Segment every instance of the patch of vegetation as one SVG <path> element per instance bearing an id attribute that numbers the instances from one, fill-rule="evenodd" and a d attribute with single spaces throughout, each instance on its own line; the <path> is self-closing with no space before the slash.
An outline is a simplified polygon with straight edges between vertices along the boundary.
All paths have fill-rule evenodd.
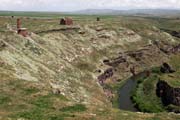
<path id="1" fill-rule="evenodd" d="M 70 101 L 63 95 L 54 95 L 54 97 L 58 98 L 63 101 Z"/>
<path id="2" fill-rule="evenodd" d="M 145 112 L 155 113 L 165 111 L 165 109 L 161 102 L 160 98 L 157 97 L 155 91 L 156 93 L 156 84 L 158 80 L 158 76 L 155 74 L 151 75 L 151 76 L 147 78 L 142 81 L 142 78 L 140 81 L 136 89 L 132 94 L 132 99 L 133 101 L 140 111 Z"/>
<path id="3" fill-rule="evenodd" d="M 172 112 L 179 113 L 180 111 L 180 106 L 176 106 L 171 104 L 166 107 L 167 110 Z"/>
<path id="4" fill-rule="evenodd" d="M 111 100 L 113 108 L 119 108 L 119 97 L 117 92 L 114 98 L 113 96 L 113 99 Z"/>
<path id="5" fill-rule="evenodd" d="M 164 80 L 170 85 L 173 87 L 179 87 L 180 85 L 180 80 L 179 82 L 180 78 L 180 55 L 179 54 L 173 55 L 172 55 L 170 60 L 170 64 L 172 68 L 173 69 L 177 72 L 172 73 L 162 74 L 160 75 L 160 79 Z"/>
<path id="6" fill-rule="evenodd" d="M 11 101 L 10 97 L 8 95 L 0 94 L 0 105 L 2 105 L 6 104 Z"/>
<path id="7" fill-rule="evenodd" d="M 36 109 L 32 109 L 32 110 L 23 112 L 16 114 L 17 115 L 13 117 L 20 118 L 24 118 L 30 120 L 42 120 L 44 116 L 44 113 L 42 109 L 34 108 Z"/>
<path id="8" fill-rule="evenodd" d="M 52 101 L 51 101 L 49 96 L 42 96 L 38 97 L 34 102 L 33 100 L 32 104 L 37 106 L 39 108 L 46 108 L 46 109 L 50 107 L 52 105 Z"/>
<path id="9" fill-rule="evenodd" d="M 61 113 L 63 112 L 56 114 L 51 114 L 52 112 L 56 112 L 55 108 L 54 110 L 53 107 L 53 102 L 54 98 L 59 98 L 57 99 L 65 100 L 65 97 L 61 97 L 61 94 L 60 96 L 58 95 L 49 94 L 45 96 L 40 96 L 31 101 L 30 99 L 29 103 L 32 104 L 32 108 L 31 109 L 27 108 L 25 111 L 21 111 L 10 116 L 10 117 L 17 118 L 22 118 L 30 120 L 46 120 L 44 119 L 49 120 L 64 120 L 65 117 L 71 117 L 73 116 L 65 113 Z"/>
<path id="10" fill-rule="evenodd" d="M 70 113 L 75 112 L 82 112 L 87 110 L 86 106 L 82 104 L 74 104 L 76 105 L 72 106 L 65 107 L 61 109 L 60 110 L 60 111 L 65 112 L 72 112 Z"/>
<path id="11" fill-rule="evenodd" d="M 138 84 L 142 83 L 144 80 L 145 79 L 147 78 L 145 77 L 141 77 L 143 78 L 139 78 L 137 81 Z"/>
<path id="12" fill-rule="evenodd" d="M 155 117 L 151 118 L 146 119 L 148 120 L 161 120 L 159 118 Z"/>
<path id="13" fill-rule="evenodd" d="M 170 62 L 175 69 L 178 70 L 180 69 L 180 55 L 178 53 L 177 55 L 173 55 L 171 58 Z"/>
<path id="14" fill-rule="evenodd" d="M 36 109 L 31 109 L 33 110 L 23 112 L 16 114 L 17 115 L 13 117 L 18 118 L 24 118 L 30 120 L 63 120 L 67 117 L 74 117 L 76 116 L 65 113 L 54 114 L 52 115 L 53 114 L 48 114 L 46 110 L 40 109 L 34 108 Z"/>
<path id="15" fill-rule="evenodd" d="M 153 67 L 151 70 L 152 73 L 155 73 L 159 75 L 162 74 L 160 70 L 160 67 Z"/>
<path id="16" fill-rule="evenodd" d="M 40 96 L 35 99 L 36 100 L 29 102 L 39 108 L 42 108 L 47 109 L 51 108 L 51 107 L 53 103 L 53 99 L 56 98 L 57 98 L 64 101 L 65 99 L 67 102 L 67 98 L 66 98 L 62 95 L 56 95 L 49 93 L 51 94 L 49 94 L 45 96 Z"/>
<path id="17" fill-rule="evenodd" d="M 39 92 L 39 89 L 32 87 L 34 88 L 26 88 L 24 89 L 24 93 L 28 95 L 33 94 Z"/>
<path id="18" fill-rule="evenodd" d="M 47 120 L 63 120 L 67 117 L 75 117 L 75 115 L 73 115 L 62 113 L 64 114 L 58 115 L 51 115 L 47 117 Z"/>

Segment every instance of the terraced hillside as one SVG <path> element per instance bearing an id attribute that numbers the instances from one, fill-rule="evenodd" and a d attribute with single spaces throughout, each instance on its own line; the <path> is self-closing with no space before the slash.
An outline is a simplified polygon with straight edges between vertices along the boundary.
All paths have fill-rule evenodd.
<path id="1" fill-rule="evenodd" d="M 110 90 L 125 82 L 126 79 L 132 75 L 131 69 L 135 67 L 135 72 L 137 73 L 155 66 L 160 66 L 163 62 L 167 62 L 171 61 L 170 55 L 163 51 L 174 47 L 180 43 L 179 39 L 174 37 L 167 33 L 160 30 L 157 26 L 158 21 L 143 18 L 125 17 L 105 17 L 98 23 L 94 17 L 86 17 L 74 16 L 74 25 L 70 26 L 61 26 L 58 19 L 24 18 L 22 18 L 23 26 L 29 29 L 29 37 L 24 37 L 19 35 L 14 31 L 16 18 L 2 17 L 0 19 L 0 105 L 0 119 L 4 120 L 8 119 L 17 120 L 54 120 L 73 119 L 77 120 L 94 119 L 100 120 L 133 119 L 141 120 L 145 119 L 150 120 L 165 120 L 180 119 L 179 115 L 165 112 L 153 114 L 147 113 L 136 113 L 121 110 L 112 107 L 112 99 L 116 98 L 116 94 Z M 177 75 L 177 81 L 179 84 L 179 76 Z"/>

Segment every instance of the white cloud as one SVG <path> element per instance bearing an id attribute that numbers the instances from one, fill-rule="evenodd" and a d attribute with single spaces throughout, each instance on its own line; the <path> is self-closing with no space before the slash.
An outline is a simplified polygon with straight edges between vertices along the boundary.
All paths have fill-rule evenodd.
<path id="1" fill-rule="evenodd" d="M 165 8 L 180 9 L 180 0 L 0 0 L 0 10 L 32 10 L 36 11 L 40 10 L 45 11 L 67 11 L 83 9 L 94 8 L 99 8 L 124 9 L 143 8 Z"/>

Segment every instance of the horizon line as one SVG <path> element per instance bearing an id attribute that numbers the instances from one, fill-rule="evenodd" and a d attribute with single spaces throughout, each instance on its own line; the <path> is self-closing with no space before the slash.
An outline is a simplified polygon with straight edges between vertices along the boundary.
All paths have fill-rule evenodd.
<path id="1" fill-rule="evenodd" d="M 179 10 L 180 12 L 180 8 L 137 8 L 123 9 L 118 9 L 104 8 L 86 8 L 88 9 L 73 10 L 69 11 L 61 10 L 62 11 L 58 10 L 60 11 L 48 10 L 50 11 L 46 10 L 0 10 L 2 12 L 48 12 L 52 13 L 50 12 L 58 13 L 62 12 L 63 13 L 68 13 L 81 11 L 90 10 L 110 10 L 123 11 L 138 10 Z"/>

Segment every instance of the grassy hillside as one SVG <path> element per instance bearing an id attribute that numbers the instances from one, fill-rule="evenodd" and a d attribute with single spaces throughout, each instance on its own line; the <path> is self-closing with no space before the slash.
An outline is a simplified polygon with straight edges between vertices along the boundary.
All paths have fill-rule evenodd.
<path id="1" fill-rule="evenodd" d="M 141 49 L 157 40 L 161 44 L 164 42 L 171 45 L 179 44 L 179 39 L 175 38 L 168 34 L 158 29 L 157 22 L 149 19 L 130 17 L 109 17 L 103 16 L 100 22 L 96 22 L 96 16 L 73 16 L 74 22 L 74 26 L 60 26 L 58 18 L 47 19 L 26 17 L 22 18 L 22 26 L 27 28 L 31 33 L 29 37 L 25 38 L 13 31 L 15 24 L 17 18 L 5 17 L 0 17 L 0 102 L 0 119 L 5 120 L 9 118 L 13 120 L 20 119 L 20 118 L 30 120 L 61 120 L 66 119 L 83 120 L 87 119 L 88 120 L 94 119 L 101 120 L 110 120 L 123 119 L 134 120 L 135 118 L 138 120 L 166 120 L 179 119 L 178 115 L 171 113 L 159 113 L 155 114 L 141 113 L 134 113 L 120 110 L 112 107 L 111 100 L 106 96 L 102 86 L 101 86 L 96 78 L 111 66 L 103 65 L 103 60 L 110 59 L 118 57 L 119 53 L 123 53 L 129 51 L 135 51 Z M 136 65 L 137 67 L 137 72 L 141 71 L 149 67 L 156 66 L 165 61 L 169 61 L 169 57 L 153 45 L 144 55 L 141 61 L 137 61 L 134 57 L 128 57 L 129 67 L 125 67 L 127 64 L 122 64 L 118 65 L 113 77 L 107 80 L 107 85 L 112 86 L 123 83 L 131 74 L 129 70 L 131 66 Z M 178 64 L 173 62 L 176 68 Z M 97 71 L 99 70 L 103 71 L 100 73 Z"/>

